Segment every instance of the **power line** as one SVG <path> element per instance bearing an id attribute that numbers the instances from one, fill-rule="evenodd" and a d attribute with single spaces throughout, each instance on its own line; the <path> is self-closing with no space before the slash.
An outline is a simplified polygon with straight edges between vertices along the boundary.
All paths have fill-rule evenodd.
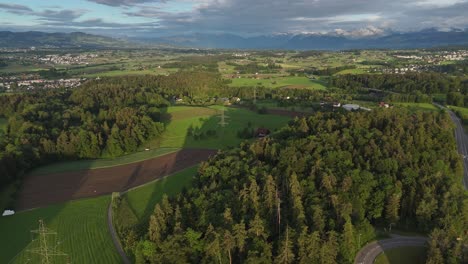
<path id="1" fill-rule="evenodd" d="M 35 230 L 31 230 L 32 236 L 36 235 L 39 237 L 35 240 L 33 237 L 33 242 L 39 239 L 39 246 L 35 248 L 26 251 L 39 256 L 42 264 L 51 264 L 56 262 L 57 257 L 62 257 L 66 258 L 66 263 L 69 263 L 69 259 L 67 254 L 57 250 L 59 243 L 56 243 L 57 232 L 47 228 L 45 225 L 43 220 L 39 220 L 39 228 Z M 53 238 L 51 242 L 49 238 Z"/>
<path id="2" fill-rule="evenodd" d="M 225 112 L 225 107 L 223 104 L 221 111 L 220 119 L 221 117 L 221 119 L 219 123 L 218 123 L 223 129 L 226 125 L 230 124 L 225 120 L 230 117 L 226 115 Z"/>

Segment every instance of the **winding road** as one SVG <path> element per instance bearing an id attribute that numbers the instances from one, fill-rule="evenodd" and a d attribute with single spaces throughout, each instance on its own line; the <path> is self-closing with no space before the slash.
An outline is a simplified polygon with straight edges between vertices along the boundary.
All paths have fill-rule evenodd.
<path id="1" fill-rule="evenodd" d="M 463 157 L 463 164 L 464 168 L 463 183 L 465 189 L 468 189 L 468 139 L 463 127 L 462 123 L 459 117 L 456 116 L 456 114 L 449 110 L 447 110 L 453 122 L 456 124 L 455 135 L 457 146 L 459 152 Z"/>
<path id="2" fill-rule="evenodd" d="M 427 239 L 426 237 L 408 237 L 404 236 L 392 235 L 392 238 L 376 241 L 370 243 L 363 248 L 357 255 L 355 259 L 355 264 L 370 264 L 374 263 L 375 258 L 384 251 L 390 249 L 400 247 L 414 246 L 416 247 L 421 246 L 425 246 Z"/>

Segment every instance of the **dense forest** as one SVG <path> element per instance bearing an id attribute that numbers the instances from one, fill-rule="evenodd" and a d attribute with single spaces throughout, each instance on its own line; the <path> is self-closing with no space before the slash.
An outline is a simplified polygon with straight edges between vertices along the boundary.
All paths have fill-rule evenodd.
<path id="1" fill-rule="evenodd" d="M 371 113 L 318 113 L 307 118 L 296 119 L 273 136 L 254 142 L 241 144 L 239 148 L 222 152 L 201 165 L 192 188 L 172 198 L 165 197 L 156 206 L 147 224 L 136 228 L 120 229 L 125 249 L 134 256 L 137 263 L 352 263 L 356 253 L 366 242 L 375 238 L 374 226 L 409 228 L 431 233 L 428 263 L 466 263 L 467 257 L 457 236 L 462 235 L 468 225 L 467 206 L 461 184 L 462 166 L 454 142 L 452 122 L 445 113 L 409 113 L 402 110 L 378 110 Z"/>
<path id="2" fill-rule="evenodd" d="M 123 88 L 107 84 L 97 85 L 92 84 L 73 91 L 56 91 L 9 95 L 0 97 L 0 116 L 8 116 L 8 124 L 6 133 L 0 140 L 0 187 L 13 181 L 29 169 L 40 164 L 65 159 L 88 158 L 97 158 L 103 156 L 113 157 L 136 151 L 139 146 L 148 139 L 156 137 L 163 131 L 164 127 L 160 120 L 160 107 L 165 106 L 169 103 L 158 94 L 143 88 Z"/>
<path id="3" fill-rule="evenodd" d="M 460 92 L 467 95 L 468 89 L 468 81 L 457 77 L 452 77 L 436 73 L 407 73 L 405 74 L 366 74 L 350 75 L 352 74 L 334 76 L 330 81 L 331 86 L 342 88 L 349 90 L 361 88 L 370 88 L 401 93 L 411 94 L 418 91 L 424 94 L 434 94 L 441 93 L 446 94 L 449 92 Z"/>

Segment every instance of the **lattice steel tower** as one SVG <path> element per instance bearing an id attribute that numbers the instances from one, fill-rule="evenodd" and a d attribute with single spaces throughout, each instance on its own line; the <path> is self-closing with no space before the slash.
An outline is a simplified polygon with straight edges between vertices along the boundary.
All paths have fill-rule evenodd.
<path id="1" fill-rule="evenodd" d="M 67 254 L 57 250 L 59 243 L 56 242 L 57 232 L 51 230 L 46 227 L 43 220 L 39 220 L 39 228 L 35 230 L 31 230 L 31 234 L 33 235 L 33 242 L 38 240 L 39 246 L 35 248 L 26 251 L 39 256 L 42 264 L 50 264 L 57 263 L 59 259 L 63 258 L 65 260 L 60 263 L 70 263 L 69 259 Z M 38 236 L 34 239 L 34 235 Z"/>

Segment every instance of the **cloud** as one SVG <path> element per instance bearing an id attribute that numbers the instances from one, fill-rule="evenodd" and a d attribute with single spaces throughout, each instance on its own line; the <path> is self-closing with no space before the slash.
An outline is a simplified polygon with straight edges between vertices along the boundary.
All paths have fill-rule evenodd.
<path id="1" fill-rule="evenodd" d="M 72 21 L 80 17 L 84 14 L 88 12 L 88 11 L 83 9 L 73 10 L 67 10 L 69 9 L 61 10 L 52 10 L 48 9 L 41 12 L 37 12 L 33 13 L 33 15 L 38 16 L 40 21 Z"/>
<path id="2" fill-rule="evenodd" d="M 384 34 L 391 31 L 412 31 L 430 27 L 441 28 L 468 28 L 468 17 L 465 13 L 468 8 L 468 0 L 417 0 L 413 1 L 403 0 L 292 0 L 288 1 L 282 0 L 86 0 L 90 2 L 106 5 L 110 13 L 115 14 L 112 18 L 103 18 L 95 11 L 71 9 L 49 8 L 42 10 L 32 10 L 26 6 L 10 4 L 0 4 L 0 8 L 7 12 L 30 15 L 38 22 L 38 27 L 63 29 L 68 27 L 72 29 L 94 30 L 98 28 L 104 28 L 108 30 L 132 35 L 142 31 L 149 35 L 176 35 L 188 33 L 232 33 L 242 35 L 262 35 L 280 33 L 292 33 L 313 32 L 317 33 L 331 32 L 351 37 L 363 37 Z M 80 20 L 85 13 L 88 20 Z M 96 19 L 89 19 L 91 15 Z"/>
<path id="3" fill-rule="evenodd" d="M 392 1 L 384 0 L 295 0 L 291 1 L 277 0 L 203 0 L 190 11 L 178 12 L 170 12 L 160 7 L 145 6 L 126 12 L 126 16 L 132 16 L 157 19 L 160 23 L 161 27 L 173 32 L 224 32 L 251 35 L 258 35 L 285 32 L 333 32 L 337 29 L 344 30 L 348 34 L 358 36 L 366 36 L 374 34 L 380 34 L 380 30 L 384 29 L 391 27 L 401 31 L 417 30 L 423 28 L 444 26 L 452 23 L 458 27 L 468 27 L 468 22 L 465 14 L 468 9 L 468 0 L 449 0 L 445 1 L 429 0 L 422 0 L 414 2 L 405 0 L 396 0 Z M 369 30 L 373 28 L 378 30 Z"/>
<path id="4" fill-rule="evenodd" d="M 8 4 L 0 3 L 0 9 L 2 9 L 8 12 L 15 13 L 15 14 L 27 12 L 32 12 L 33 10 L 27 6 L 15 4 Z"/>
<path id="5" fill-rule="evenodd" d="M 104 5 L 112 6 L 116 7 L 117 6 L 133 6 L 137 4 L 147 3 L 150 2 L 166 2 L 166 0 L 161 0 L 157 1 L 153 0 L 88 0 L 88 1 Z"/>

